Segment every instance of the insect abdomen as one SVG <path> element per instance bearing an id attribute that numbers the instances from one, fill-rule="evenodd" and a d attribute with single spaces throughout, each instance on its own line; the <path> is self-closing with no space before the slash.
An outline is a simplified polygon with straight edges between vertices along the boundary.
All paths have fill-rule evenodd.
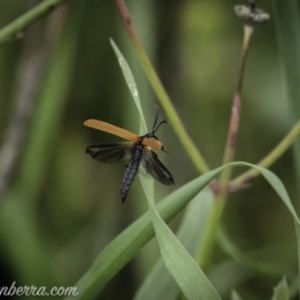
<path id="1" fill-rule="evenodd" d="M 120 191 L 122 202 L 124 202 L 126 198 L 128 192 L 130 188 L 131 184 L 135 177 L 137 173 L 139 166 L 141 155 L 143 150 L 143 146 L 138 144 L 133 148 L 132 153 L 132 157 L 128 163 L 126 167 L 124 175 L 122 181 Z"/>

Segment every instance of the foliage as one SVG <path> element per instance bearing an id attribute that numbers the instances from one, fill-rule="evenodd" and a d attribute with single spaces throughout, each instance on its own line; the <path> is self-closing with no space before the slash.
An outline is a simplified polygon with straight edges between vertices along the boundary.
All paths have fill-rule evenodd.
<path id="1" fill-rule="evenodd" d="M 296 1 L 272 0 L 272 9 L 263 2 L 259 2 L 275 21 L 275 34 L 272 22 L 255 28 L 247 17 L 245 25 L 233 15 L 232 1 L 168 1 L 128 2 L 129 10 L 122 0 L 115 0 L 116 4 L 79 1 L 46 0 L 31 8 L 27 4 L 14 0 L 0 5 L 0 13 L 7 23 L 0 32 L 0 78 L 2 145 L 0 152 L 0 227 L 2 278 L 1 286 L 10 286 L 14 280 L 17 286 L 77 286 L 79 293 L 75 299 L 118 299 L 179 299 L 289 299 L 297 296 L 299 290 L 298 263 L 300 259 L 300 228 L 296 208 L 300 205 L 289 200 L 298 198 L 299 177 L 290 171 L 294 168 L 299 173 L 299 151 L 287 152 L 299 135 L 300 128 L 298 103 L 299 61 L 299 9 Z M 95 163 L 83 152 L 87 146 L 98 141 L 114 141 L 116 137 L 84 128 L 81 123 L 90 118 L 100 119 L 143 135 L 154 114 L 153 105 L 158 101 L 171 124 L 159 129 L 158 135 L 169 154 L 157 153 L 175 177 L 176 187 L 157 185 L 155 194 L 153 179 L 140 169 L 141 190 L 138 180 L 133 184 L 125 204 L 121 204 L 118 191 L 124 165 L 108 165 Z M 286 91 L 281 86 L 278 56 L 280 60 Z M 276 193 L 260 179 L 254 179 L 262 174 Z M 121 66 L 128 88 L 124 82 L 114 52 Z M 230 97 L 234 99 L 229 123 Z M 259 13 L 252 4 L 248 12 Z M 111 50 L 109 36 L 116 41 Z M 241 172 L 237 166 L 247 167 L 248 171 Z M 242 43 L 242 61 L 238 52 Z M 243 42 L 240 34 L 245 27 Z M 232 162 L 237 160 L 259 163 Z"/>

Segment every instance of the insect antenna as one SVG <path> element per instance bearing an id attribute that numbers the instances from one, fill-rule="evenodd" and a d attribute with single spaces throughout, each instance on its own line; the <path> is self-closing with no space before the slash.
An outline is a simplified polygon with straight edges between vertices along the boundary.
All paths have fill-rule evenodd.
<path id="1" fill-rule="evenodd" d="M 169 124 L 166 120 L 162 121 L 157 125 L 158 120 L 159 116 L 159 109 L 157 105 L 154 105 L 156 112 L 155 118 L 152 130 L 152 132 L 151 132 L 154 137 L 155 137 L 154 135 L 156 131 L 157 131 L 160 126 L 160 125 L 164 123 Z"/>
<path id="2" fill-rule="evenodd" d="M 156 130 L 155 129 L 156 125 L 158 121 L 159 113 L 159 109 L 157 105 L 154 105 L 154 107 L 156 111 L 156 113 L 153 126 L 152 131 L 152 133 L 155 133 Z"/>
<path id="3" fill-rule="evenodd" d="M 161 125 L 165 123 L 166 124 L 170 124 L 165 120 L 162 121 L 158 124 L 156 128 L 153 128 L 152 133 L 155 134 L 155 133 L 158 129 L 160 126 Z"/>
<path id="4" fill-rule="evenodd" d="M 158 139 L 155 134 L 156 132 L 162 124 L 170 124 L 165 120 L 161 121 L 157 126 L 157 124 L 159 116 L 159 109 L 157 105 L 154 105 L 156 112 L 156 113 L 153 126 L 152 131 L 149 135 L 152 137 L 155 137 L 153 138 Z M 168 151 L 164 150 L 163 146 L 161 149 L 164 152 L 169 153 Z"/>

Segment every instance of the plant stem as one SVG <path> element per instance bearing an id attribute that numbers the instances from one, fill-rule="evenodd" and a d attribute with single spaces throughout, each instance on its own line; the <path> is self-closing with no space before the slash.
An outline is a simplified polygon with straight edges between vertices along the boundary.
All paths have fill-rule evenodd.
<path id="1" fill-rule="evenodd" d="M 249 46 L 254 29 L 255 28 L 249 25 L 244 25 L 244 37 L 242 49 L 241 61 L 238 80 L 237 87 L 233 100 L 231 116 L 225 151 L 224 150 L 223 164 L 231 163 L 234 159 L 236 147 L 236 140 L 239 127 L 240 115 L 242 100 L 241 95 L 244 77 L 246 60 L 248 52 Z M 227 191 L 227 185 L 231 175 L 232 167 L 229 167 L 224 169 L 221 174 L 220 179 L 221 190 L 221 194 L 226 195 Z"/>
<path id="2" fill-rule="evenodd" d="M 58 6 L 66 0 L 45 0 L 40 3 L 30 10 L 0 30 L 0 44 L 11 42 L 23 36 L 24 32 L 27 28 L 30 25 L 40 18 L 42 18 L 50 13 Z"/>
<path id="3" fill-rule="evenodd" d="M 236 91 L 233 100 L 231 116 L 228 133 L 226 145 L 224 153 L 223 164 L 231 163 L 234 160 L 236 144 L 236 140 L 239 127 L 241 104 L 241 94 L 245 70 L 246 60 L 251 39 L 254 29 L 251 25 L 244 24 L 244 36 L 241 55 L 241 61 L 237 85 Z M 225 205 L 225 201 L 227 194 L 227 187 L 230 179 L 232 168 L 230 166 L 221 171 L 220 182 L 220 190 L 216 197 L 212 211 L 209 217 L 208 224 L 203 237 L 203 241 L 198 256 L 198 264 L 202 269 L 206 267 L 210 260 L 215 241 L 217 231 Z"/>
<path id="4" fill-rule="evenodd" d="M 217 198 L 214 203 L 214 205 L 207 224 L 200 249 L 197 260 L 198 260 L 198 264 L 202 270 L 206 268 L 210 261 L 216 237 L 217 230 L 219 225 L 222 214 L 224 209 L 225 199 L 221 199 Z"/>
<path id="5" fill-rule="evenodd" d="M 300 119 L 290 131 L 282 140 L 267 156 L 257 163 L 259 166 L 267 168 L 277 161 L 279 157 L 281 157 L 290 147 L 296 139 L 300 134 Z M 260 175 L 259 171 L 255 169 L 250 169 L 236 178 L 230 182 L 229 187 L 229 191 L 231 192 L 241 188 L 256 177 Z"/>
<path id="6" fill-rule="evenodd" d="M 128 10 L 123 0 L 116 0 L 116 3 L 123 22 L 128 33 L 135 47 L 137 52 L 143 68 L 149 80 L 169 119 L 178 137 L 186 151 L 190 157 L 192 161 L 200 173 L 205 173 L 209 171 L 209 168 L 203 157 L 192 140 L 189 136 L 182 122 L 173 105 L 169 96 L 163 86 L 158 76 L 147 55 L 139 38 L 132 23 Z"/>

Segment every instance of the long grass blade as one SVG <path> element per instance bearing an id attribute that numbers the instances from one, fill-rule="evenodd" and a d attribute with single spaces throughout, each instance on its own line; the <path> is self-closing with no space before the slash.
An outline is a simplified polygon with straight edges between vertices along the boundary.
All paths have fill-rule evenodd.
<path id="1" fill-rule="evenodd" d="M 213 194 L 207 189 L 205 189 L 193 198 L 186 211 L 176 236 L 192 256 L 194 256 L 199 248 L 204 230 L 213 202 Z M 142 284 L 133 300 L 157 300 L 155 299 L 176 300 L 180 293 L 180 289 L 176 282 L 166 268 L 161 257 L 156 263 Z"/>
<path id="2" fill-rule="evenodd" d="M 126 60 L 121 52 L 117 46 L 114 42 L 113 39 L 110 39 L 110 42 L 116 55 L 121 69 L 129 89 L 132 95 L 135 104 L 138 110 L 140 117 L 141 122 L 140 124 L 141 128 L 140 129 L 140 133 L 144 133 L 148 132 L 146 123 L 143 111 L 142 109 L 138 91 L 136 83 L 131 70 Z"/>
<path id="3" fill-rule="evenodd" d="M 79 292 L 77 296 L 66 299 L 82 299 L 86 300 L 91 299 L 95 299 L 111 278 L 127 263 L 134 257 L 137 253 L 154 235 L 153 225 L 150 212 L 147 212 L 128 227 L 109 244 L 104 249 L 98 256 L 91 267 L 76 284 Z M 213 177 L 217 175 L 220 169 L 217 169 L 194 180 L 180 188 L 162 200 L 157 206 L 157 210 L 162 219 L 167 223 L 173 219 L 207 184 Z"/>
<path id="4" fill-rule="evenodd" d="M 106 284 L 138 251 L 154 234 L 152 222 L 154 213 L 156 215 L 155 225 L 161 233 L 160 241 L 162 245 L 162 251 L 174 255 L 167 258 L 167 263 L 171 270 L 173 276 L 178 279 L 173 273 L 176 272 L 176 267 L 180 266 L 185 262 L 178 257 L 186 257 L 187 254 L 182 254 L 183 250 L 181 244 L 179 250 L 176 252 L 178 241 L 174 242 L 174 236 L 168 240 L 172 233 L 168 231 L 162 223 L 164 221 L 158 221 L 159 216 L 166 222 L 170 221 L 187 203 L 209 183 L 212 179 L 218 175 L 221 170 L 228 166 L 226 165 L 209 172 L 197 178 L 171 194 L 157 205 L 157 213 L 152 210 L 152 214 L 147 213 L 141 217 L 125 230 L 105 248 L 88 271 L 77 284 L 79 295 L 73 299 L 95 299 Z M 236 162 L 229 164 L 233 166 L 249 166 L 258 169 L 278 194 L 289 210 L 294 218 L 296 228 L 298 245 L 300 238 L 300 222 L 293 206 L 284 186 L 277 176 L 268 170 L 255 165 L 243 162 Z M 176 244 L 175 248 L 171 250 L 172 254 L 165 248 L 172 247 Z M 195 266 L 190 267 L 194 270 Z M 196 270 L 196 274 L 200 275 Z"/>

